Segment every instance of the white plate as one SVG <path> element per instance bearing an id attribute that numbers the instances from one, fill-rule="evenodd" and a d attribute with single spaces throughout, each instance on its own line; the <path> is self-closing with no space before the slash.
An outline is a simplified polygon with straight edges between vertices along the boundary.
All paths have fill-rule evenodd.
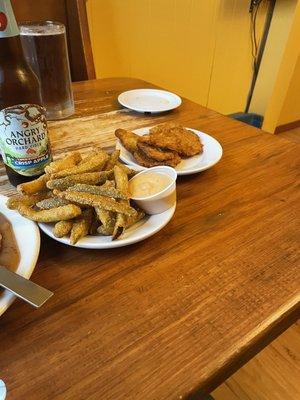
<path id="1" fill-rule="evenodd" d="M 30 278 L 35 267 L 39 253 L 40 245 L 40 234 L 37 225 L 33 222 L 21 216 L 15 211 L 9 210 L 6 206 L 7 197 L 0 195 L 0 212 L 11 222 L 20 253 L 20 264 L 15 272 L 20 275 L 28 279 Z M 6 290 L 2 293 L 1 289 L 0 300 L 0 314 L 1 316 L 12 303 L 16 297 L 13 294 Z"/>
<path id="2" fill-rule="evenodd" d="M 137 90 L 132 90 L 121 93 L 118 97 L 119 103 L 124 106 L 135 111 L 142 112 L 150 112 L 154 113 L 168 111 L 176 108 L 181 105 L 181 98 L 177 95 L 173 93 L 167 91 L 154 89 L 135 89 Z"/>
<path id="3" fill-rule="evenodd" d="M 176 172 L 177 170 L 177 175 L 186 175 L 193 174 L 198 172 L 203 171 L 213 166 L 221 159 L 223 151 L 221 146 L 219 142 L 215 139 L 209 135 L 195 129 L 187 128 L 193 132 L 198 135 L 203 145 L 203 153 L 195 156 L 184 159 L 175 167 Z M 136 163 L 134 158 L 130 152 L 125 149 L 118 139 L 115 148 L 120 150 L 120 159 L 127 164 L 134 166 L 136 170 L 145 170 L 146 168 Z M 148 134 L 150 128 L 146 127 L 135 130 L 133 132 L 141 136 Z"/>
<path id="4" fill-rule="evenodd" d="M 5 400 L 6 396 L 6 388 L 5 384 L 1 379 L 0 382 L 0 400 Z"/>
<path id="5" fill-rule="evenodd" d="M 89 235 L 79 240 L 75 246 L 76 247 L 92 249 L 107 249 L 121 247 L 139 242 L 153 235 L 162 229 L 171 219 L 174 214 L 176 208 L 176 204 L 173 207 L 162 213 L 154 215 L 147 216 L 137 223 L 125 231 L 125 233 L 121 235 L 119 239 L 113 241 L 111 236 L 105 236 L 97 235 L 93 236 Z M 53 235 L 53 230 L 54 224 L 38 223 L 43 232 L 52 238 L 62 243 L 69 245 L 69 237 L 57 238 Z"/>

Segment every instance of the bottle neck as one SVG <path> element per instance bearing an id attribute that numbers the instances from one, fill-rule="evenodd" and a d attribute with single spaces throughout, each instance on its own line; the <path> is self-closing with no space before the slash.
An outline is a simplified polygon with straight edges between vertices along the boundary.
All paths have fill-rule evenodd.
<path id="1" fill-rule="evenodd" d="M 11 4 L 11 0 L 0 0 L 0 38 L 14 37 L 20 35 L 19 30 L 14 14 Z"/>
<path id="2" fill-rule="evenodd" d="M 11 63 L 15 61 L 20 63 L 24 58 L 19 29 L 14 15 L 10 0 L 0 0 L 0 56 L 1 66 L 7 63 Z"/>

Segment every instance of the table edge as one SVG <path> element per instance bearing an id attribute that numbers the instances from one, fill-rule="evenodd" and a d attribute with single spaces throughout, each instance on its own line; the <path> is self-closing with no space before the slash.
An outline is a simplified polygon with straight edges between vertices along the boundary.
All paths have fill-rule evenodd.
<path id="1" fill-rule="evenodd" d="M 249 334 L 244 340 L 244 344 L 235 352 L 232 348 L 228 351 L 233 353 L 228 358 L 224 357 L 224 363 L 215 374 L 210 377 L 187 395 L 186 400 L 196 400 L 203 392 L 210 393 L 220 385 L 235 372 L 245 364 L 292 325 L 300 318 L 300 293 L 294 296 L 279 309 L 275 312 L 265 321 L 251 332 Z M 256 331 L 260 329 L 258 333 Z"/>

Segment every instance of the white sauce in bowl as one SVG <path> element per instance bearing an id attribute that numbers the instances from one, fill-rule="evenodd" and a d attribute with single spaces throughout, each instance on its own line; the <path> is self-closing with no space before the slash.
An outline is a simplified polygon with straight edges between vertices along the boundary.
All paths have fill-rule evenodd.
<path id="1" fill-rule="evenodd" d="M 163 173 L 153 172 L 143 174 L 139 175 L 130 180 L 129 184 L 129 188 L 131 196 L 131 198 L 146 198 L 154 195 L 162 191 L 168 187 L 173 181 L 171 177 Z"/>

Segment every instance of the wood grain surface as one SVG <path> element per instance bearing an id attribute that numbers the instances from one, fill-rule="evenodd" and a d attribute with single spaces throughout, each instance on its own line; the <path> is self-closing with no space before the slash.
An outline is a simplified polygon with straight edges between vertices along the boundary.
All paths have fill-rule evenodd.
<path id="1" fill-rule="evenodd" d="M 43 236 L 39 260 L 32 279 L 56 294 L 38 311 L 18 301 L 0 318 L 0 378 L 7 382 L 8 400 L 91 399 L 113 400 L 130 399 L 147 400 L 200 399 L 200 392 L 209 392 L 281 332 L 294 322 L 299 314 L 299 222 L 297 218 L 299 199 L 297 168 L 299 145 L 228 118 L 184 99 L 180 109 L 157 116 L 138 114 L 121 108 L 116 101 L 117 94 L 127 89 L 152 86 L 139 80 L 115 78 L 74 84 L 77 113 L 69 120 L 49 123 L 53 152 L 58 156 L 67 151 L 101 145 L 108 149 L 116 143 L 113 134 L 116 127 L 136 128 L 174 120 L 212 135 L 222 144 L 224 152 L 222 160 L 210 170 L 195 175 L 179 178 L 177 183 L 178 203 L 174 217 L 162 231 L 145 241 L 128 247 L 110 250 L 87 250 L 68 247 Z M 0 194 L 12 194 L 12 190 L 1 168 Z"/>

